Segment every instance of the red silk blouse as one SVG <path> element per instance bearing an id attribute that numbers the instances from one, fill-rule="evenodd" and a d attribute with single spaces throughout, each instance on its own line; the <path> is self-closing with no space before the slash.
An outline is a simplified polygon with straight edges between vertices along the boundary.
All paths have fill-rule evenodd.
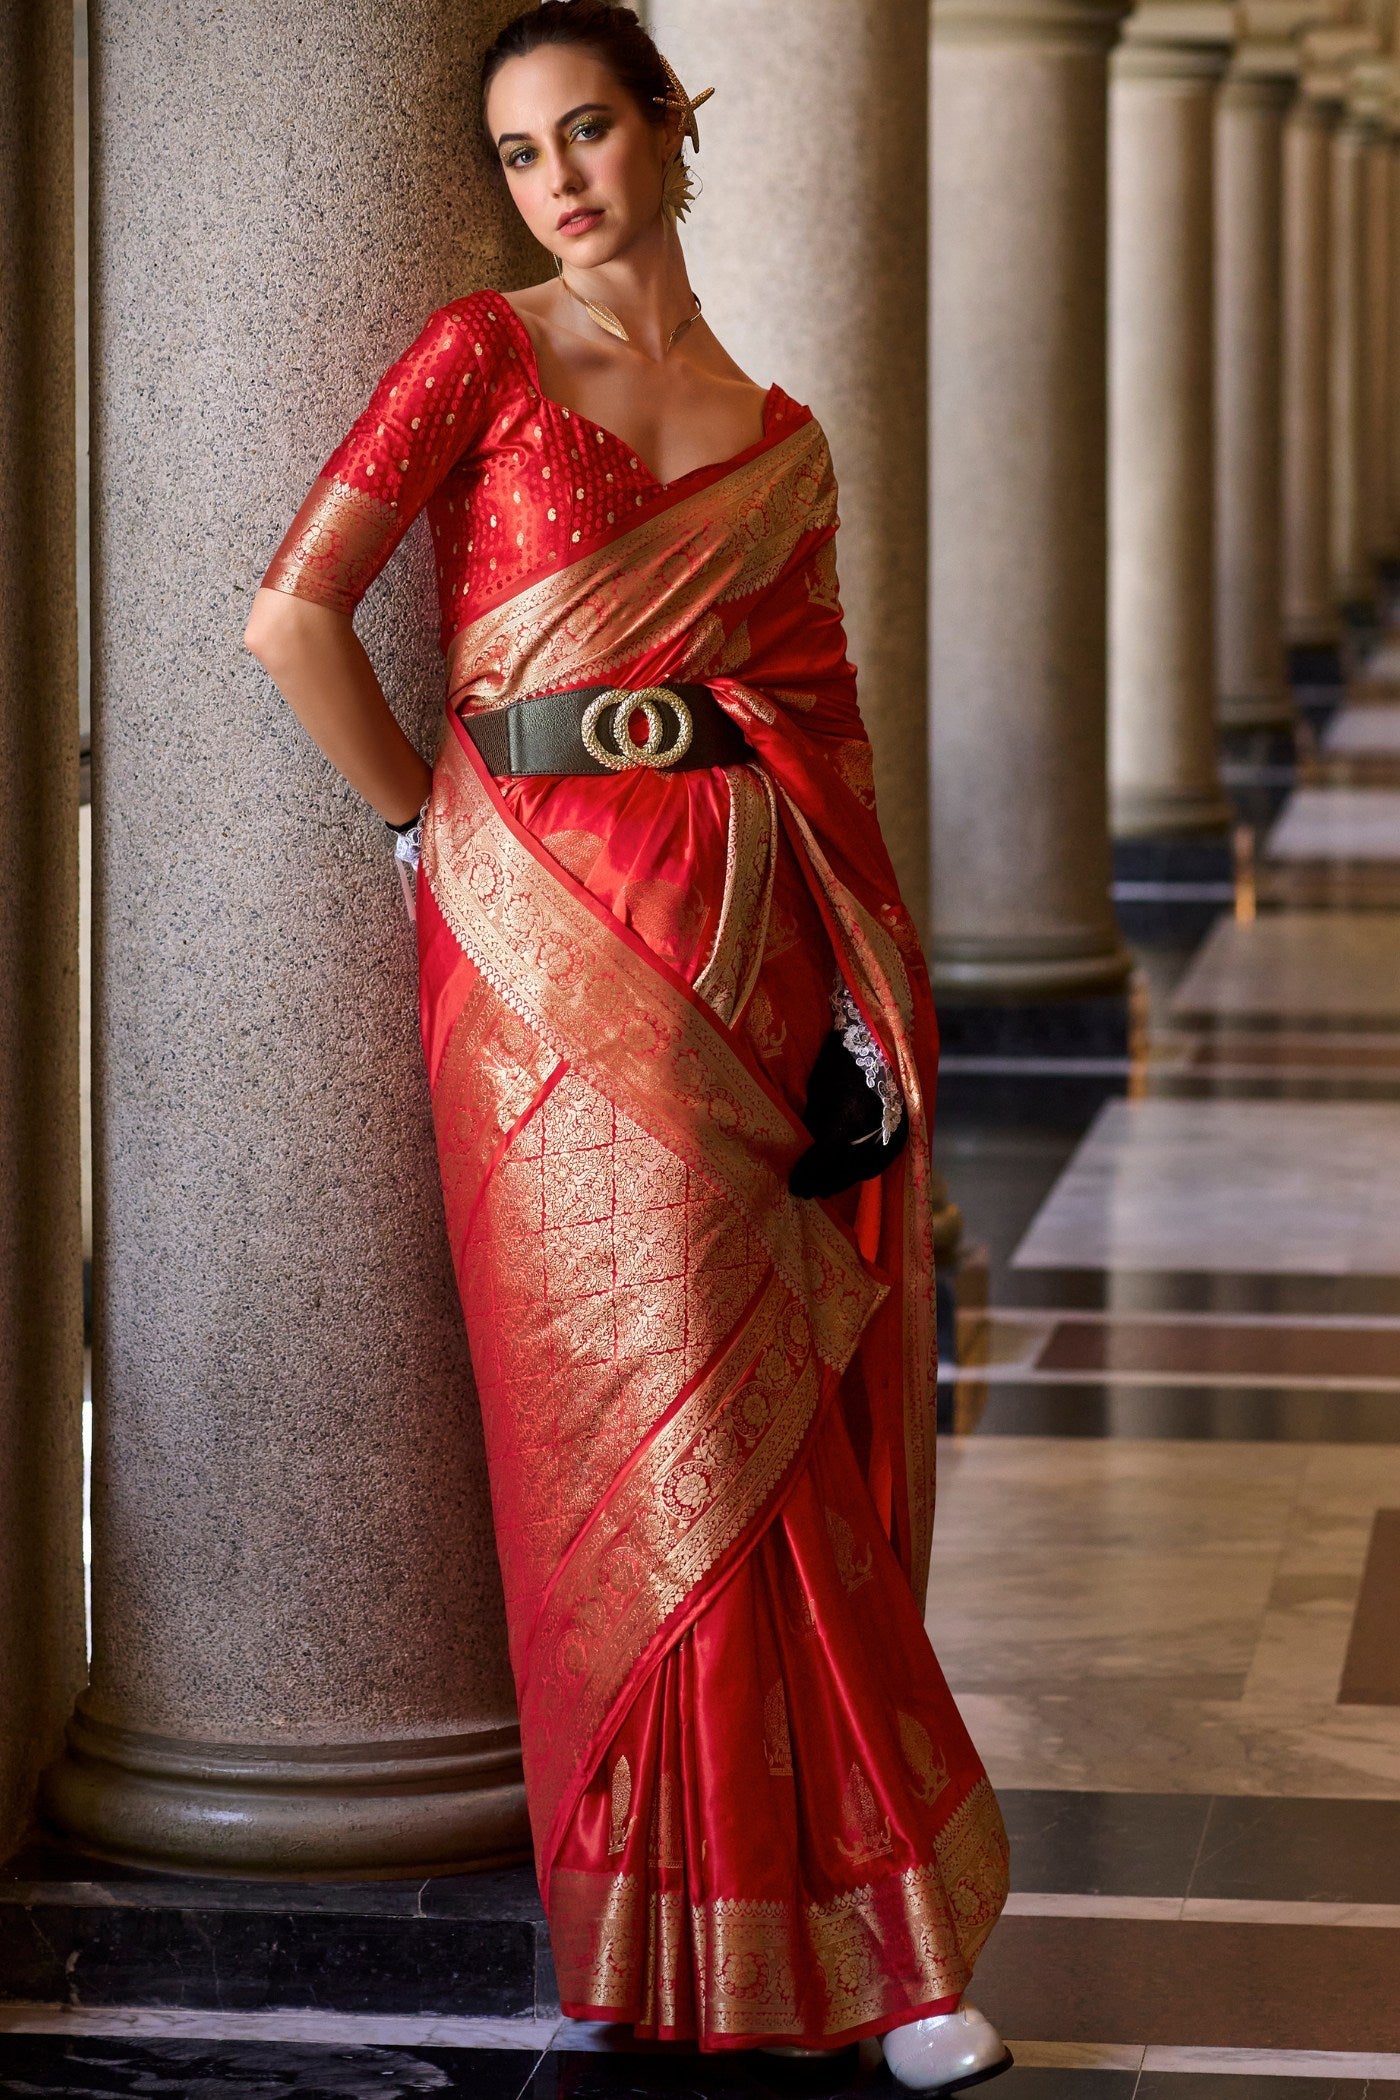
<path id="1" fill-rule="evenodd" d="M 443 652 L 468 620 L 617 535 L 674 499 L 677 489 L 733 469 L 749 451 L 663 485 L 620 437 L 544 395 L 529 333 L 503 294 L 485 290 L 441 307 L 378 383 L 366 407 L 327 461 L 275 555 L 262 583 L 351 615 L 420 511 L 426 509 L 435 550 Z M 773 386 L 764 405 L 764 443 L 787 421 L 805 420 L 808 412 Z"/>

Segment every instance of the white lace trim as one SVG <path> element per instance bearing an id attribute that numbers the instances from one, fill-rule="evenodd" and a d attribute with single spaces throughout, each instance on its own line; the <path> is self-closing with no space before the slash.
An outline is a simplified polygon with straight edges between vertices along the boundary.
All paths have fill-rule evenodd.
<path id="1" fill-rule="evenodd" d="M 867 1086 L 878 1094 L 881 1107 L 880 1144 L 887 1147 L 898 1129 L 904 1106 L 902 1094 L 893 1071 L 862 1017 L 849 988 L 842 979 L 831 992 L 831 1006 L 835 1028 L 841 1033 L 843 1045 L 864 1076 Z"/>

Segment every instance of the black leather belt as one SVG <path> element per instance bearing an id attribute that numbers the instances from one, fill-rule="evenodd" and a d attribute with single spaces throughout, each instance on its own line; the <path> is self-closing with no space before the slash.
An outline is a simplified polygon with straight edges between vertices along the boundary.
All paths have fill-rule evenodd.
<path id="1" fill-rule="evenodd" d="M 659 770 L 686 770 L 742 764 L 753 755 L 740 729 L 720 707 L 707 686 L 676 684 L 633 691 L 599 686 L 529 696 L 501 708 L 462 716 L 463 724 L 493 776 L 598 775 L 641 767 Z M 639 716 L 646 727 L 641 738 L 632 734 Z"/>

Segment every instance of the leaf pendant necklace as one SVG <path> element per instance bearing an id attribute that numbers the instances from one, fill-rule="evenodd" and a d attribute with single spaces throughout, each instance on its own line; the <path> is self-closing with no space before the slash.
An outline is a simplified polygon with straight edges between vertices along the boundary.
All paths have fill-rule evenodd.
<path id="1" fill-rule="evenodd" d="M 556 273 L 567 294 L 583 308 L 598 326 L 611 336 L 629 345 L 631 340 L 624 325 L 616 313 L 604 304 L 585 297 L 572 288 L 564 275 L 562 261 L 555 257 Z M 700 297 L 692 291 L 695 307 L 671 330 L 663 355 L 667 354 L 683 334 L 691 327 L 702 311 Z"/>

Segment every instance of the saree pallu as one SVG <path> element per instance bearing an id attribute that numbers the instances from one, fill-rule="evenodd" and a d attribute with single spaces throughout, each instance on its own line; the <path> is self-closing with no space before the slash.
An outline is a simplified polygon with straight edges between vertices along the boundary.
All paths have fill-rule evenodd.
<path id="1" fill-rule="evenodd" d="M 450 714 L 425 830 L 419 917 L 423 1024 L 448 1224 L 482 1406 L 536 1860 L 565 2012 L 718 2049 L 764 2041 L 835 2045 L 956 2004 L 1005 1895 L 1005 1843 L 996 1804 L 922 1628 L 933 1497 L 935 1360 L 928 1128 L 936 1045 L 927 977 L 882 844 L 835 586 L 835 488 L 821 430 L 811 419 L 735 466 L 479 614 L 452 644 Z M 639 687 L 669 679 L 706 683 L 746 733 L 754 762 L 725 770 L 493 781 L 459 715 L 565 685 Z M 829 1204 L 791 1198 L 786 1175 L 809 1140 L 799 1115 L 839 974 L 898 1071 L 912 1126 L 907 1152 L 882 1177 Z"/>

